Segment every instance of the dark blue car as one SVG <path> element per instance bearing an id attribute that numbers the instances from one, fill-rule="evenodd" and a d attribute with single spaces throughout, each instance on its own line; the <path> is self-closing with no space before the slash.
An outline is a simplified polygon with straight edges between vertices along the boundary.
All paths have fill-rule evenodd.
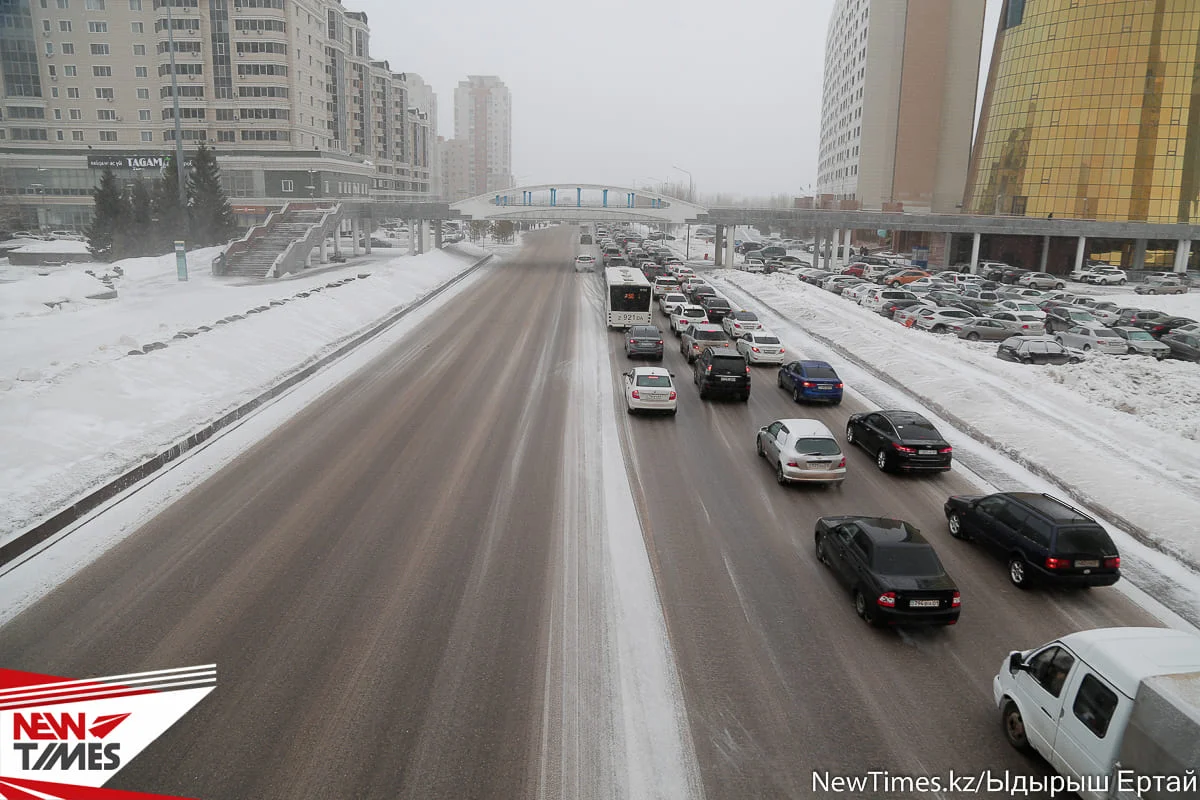
<path id="1" fill-rule="evenodd" d="M 843 394 L 843 383 L 831 365 L 822 361 L 795 361 L 782 366 L 778 373 L 778 386 L 791 392 L 795 402 L 808 401 L 828 401 L 835 405 L 841 402 Z"/>

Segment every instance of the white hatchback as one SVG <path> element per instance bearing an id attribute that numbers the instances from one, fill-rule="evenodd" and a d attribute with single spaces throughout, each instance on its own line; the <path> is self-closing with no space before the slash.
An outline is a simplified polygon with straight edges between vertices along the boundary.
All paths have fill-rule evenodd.
<path id="1" fill-rule="evenodd" d="M 759 329 L 745 334 L 736 340 L 735 346 L 738 352 L 744 354 L 749 364 L 783 364 L 786 354 L 784 346 L 777 336 L 766 331 Z"/>
<path id="2" fill-rule="evenodd" d="M 675 415 L 677 410 L 677 393 L 671 373 L 660 367 L 638 367 L 623 373 L 623 380 L 626 404 L 628 413 L 649 412 L 657 412 Z"/>
<path id="3" fill-rule="evenodd" d="M 580 272 L 589 272 L 594 271 L 596 260 L 594 256 L 583 254 L 576 257 L 575 262 L 575 271 Z"/>
<path id="4" fill-rule="evenodd" d="M 782 419 L 773 422 L 757 431 L 756 452 L 775 468 L 776 479 L 780 484 L 805 483 L 840 484 L 846 478 L 846 459 L 837 441 L 825 425 L 814 419 Z"/>
<path id="5" fill-rule="evenodd" d="M 686 328 L 694 324 L 704 324 L 707 320 L 707 314 L 703 307 L 695 304 L 685 304 L 676 307 L 671 316 L 671 329 L 678 338 Z"/>

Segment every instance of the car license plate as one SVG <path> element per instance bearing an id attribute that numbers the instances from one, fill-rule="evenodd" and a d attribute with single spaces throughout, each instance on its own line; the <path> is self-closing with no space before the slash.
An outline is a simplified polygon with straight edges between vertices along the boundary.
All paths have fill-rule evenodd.
<path id="1" fill-rule="evenodd" d="M 724 382 L 732 382 L 737 380 L 737 378 L 733 376 L 720 376 L 720 380 Z"/>
<path id="2" fill-rule="evenodd" d="M 1078 560 L 1073 563 L 1075 563 L 1075 567 L 1080 568 L 1095 568 L 1099 566 L 1099 560 Z"/>
<path id="3" fill-rule="evenodd" d="M 818 385 L 818 389 L 823 390 L 829 390 L 833 388 L 831 384 L 820 384 L 822 385 Z"/>
<path id="4" fill-rule="evenodd" d="M 909 607 L 914 608 L 935 608 L 939 607 L 940 603 L 937 599 L 932 599 L 928 600 L 909 600 Z"/>
<path id="5" fill-rule="evenodd" d="M 937 450 L 919 450 L 918 453 L 920 455 L 937 455 Z"/>
<path id="6" fill-rule="evenodd" d="M 809 469 L 827 470 L 830 462 L 824 461 L 809 461 L 807 465 Z"/>

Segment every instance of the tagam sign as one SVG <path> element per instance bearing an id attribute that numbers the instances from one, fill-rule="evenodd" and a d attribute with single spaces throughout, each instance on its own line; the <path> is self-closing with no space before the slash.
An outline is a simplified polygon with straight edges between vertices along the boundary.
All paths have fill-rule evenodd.
<path id="1" fill-rule="evenodd" d="M 144 155 L 88 154 L 87 159 L 89 168 L 128 168 L 151 169 L 162 169 L 173 163 L 173 157 L 169 155 Z M 185 158 L 184 164 L 190 166 L 191 158 Z"/>

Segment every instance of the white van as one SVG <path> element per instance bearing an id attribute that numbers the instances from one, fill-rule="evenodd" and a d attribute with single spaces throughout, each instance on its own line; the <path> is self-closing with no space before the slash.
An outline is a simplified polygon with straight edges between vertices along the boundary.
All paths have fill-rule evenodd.
<path id="1" fill-rule="evenodd" d="M 1076 792 L 1084 800 L 1198 797 L 1195 771 L 1200 762 L 1200 635 L 1168 629 L 1126 627 L 1076 632 L 1032 650 L 1011 653 L 993 680 L 993 695 L 1008 742 L 1019 750 L 1036 750 L 1058 771 L 1063 789 Z M 1185 773 L 1190 773 L 1191 790 L 1186 792 Z M 1152 788 L 1143 781 L 1157 778 Z"/>

